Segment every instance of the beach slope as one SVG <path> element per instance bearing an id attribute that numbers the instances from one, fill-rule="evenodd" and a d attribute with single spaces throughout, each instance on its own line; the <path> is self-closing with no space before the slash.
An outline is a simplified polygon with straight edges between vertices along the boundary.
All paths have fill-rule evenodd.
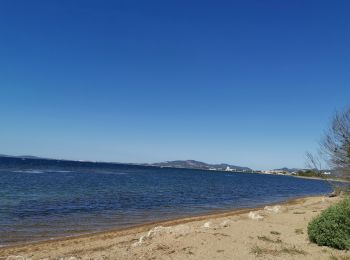
<path id="1" fill-rule="evenodd" d="M 86 235 L 18 246 L 9 247 L 0 249 L 0 258 L 20 256 L 24 259 L 124 259 L 202 259 L 302 259 L 332 259 L 350 257 L 348 252 L 318 246 L 309 242 L 307 236 L 307 224 L 311 219 L 333 203 L 337 202 L 340 198 L 314 197 L 308 197 L 291 201 L 286 203 L 253 209 L 240 210 L 224 213 L 160 222 L 123 230 L 109 231 L 96 234 Z"/>

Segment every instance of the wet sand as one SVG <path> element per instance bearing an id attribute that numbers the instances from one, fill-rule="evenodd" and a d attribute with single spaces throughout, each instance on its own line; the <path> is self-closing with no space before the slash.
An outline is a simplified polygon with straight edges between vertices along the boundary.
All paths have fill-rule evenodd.
<path id="1" fill-rule="evenodd" d="M 196 217 L 183 218 L 170 221 L 157 222 L 121 230 L 113 230 L 92 234 L 8 247 L 0 248 L 0 259 L 123 259 L 127 260 L 144 259 L 258 259 L 329 259 L 333 256 L 342 259 L 342 257 L 350 257 L 350 253 L 316 245 L 309 242 L 307 236 L 307 224 L 311 219 L 333 203 L 337 202 L 340 198 L 331 198 L 318 196 L 293 200 L 277 205 L 272 205 L 265 207 L 239 210 Z"/>

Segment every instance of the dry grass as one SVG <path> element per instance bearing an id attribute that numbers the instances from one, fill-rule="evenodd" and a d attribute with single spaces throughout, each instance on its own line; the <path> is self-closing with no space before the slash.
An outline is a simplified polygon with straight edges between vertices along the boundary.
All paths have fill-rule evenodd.
<path id="1" fill-rule="evenodd" d="M 229 237 L 229 235 L 222 233 L 213 233 L 214 236 L 218 236 Z"/>
<path id="2" fill-rule="evenodd" d="M 154 248 L 157 250 L 168 250 L 169 248 L 170 247 L 164 244 L 159 244 Z"/>
<path id="3" fill-rule="evenodd" d="M 274 256 L 278 255 L 278 251 L 273 249 L 263 248 L 256 245 L 251 249 L 251 251 L 250 252 L 255 255 L 259 257 L 259 256 L 268 255 L 274 255 Z"/>
<path id="4" fill-rule="evenodd" d="M 270 238 L 266 236 L 258 236 L 258 239 L 265 242 L 274 243 L 282 243 L 282 239 L 281 241 L 279 238 L 275 240 Z"/>
<path id="5" fill-rule="evenodd" d="M 297 254 L 305 255 L 307 254 L 304 250 L 298 249 L 294 246 L 293 247 L 287 248 L 288 247 L 283 247 L 281 250 L 282 253 L 293 255 L 299 255 Z"/>
<path id="6" fill-rule="evenodd" d="M 280 235 L 281 233 L 277 231 L 271 231 L 270 234 L 275 235 Z"/>
<path id="7" fill-rule="evenodd" d="M 303 229 L 295 229 L 295 233 L 299 235 L 304 234 L 304 233 Z"/>
<path id="8" fill-rule="evenodd" d="M 330 258 L 332 260 L 350 260 L 350 257 L 346 256 L 340 256 L 339 258 L 333 255 L 331 255 Z"/>
<path id="9" fill-rule="evenodd" d="M 292 247 L 283 247 L 280 249 L 272 249 L 260 247 L 256 245 L 251 249 L 251 251 L 250 252 L 255 255 L 259 257 L 265 255 L 270 255 L 275 256 L 283 254 L 294 255 L 305 255 L 307 254 L 304 250 L 298 249 L 294 246 Z"/>

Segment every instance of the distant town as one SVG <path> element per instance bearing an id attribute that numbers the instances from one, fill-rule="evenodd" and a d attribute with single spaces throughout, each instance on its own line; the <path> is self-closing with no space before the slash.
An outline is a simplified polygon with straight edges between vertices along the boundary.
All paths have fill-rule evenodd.
<path id="1" fill-rule="evenodd" d="M 203 162 L 192 160 L 178 160 L 174 161 L 168 161 L 159 163 L 149 164 L 146 165 L 160 167 L 178 168 L 195 169 L 215 171 L 237 172 L 244 173 L 258 173 L 265 174 L 286 175 L 290 175 L 310 177 L 324 177 L 331 176 L 332 172 L 328 170 L 323 170 L 319 171 L 319 170 L 308 169 L 290 168 L 286 168 L 267 170 L 254 170 L 248 167 L 237 166 L 224 163 L 220 164 L 208 164 Z"/>
<path id="2" fill-rule="evenodd" d="M 254 170 L 248 167 L 233 165 L 225 163 L 217 164 L 210 164 L 199 161 L 193 160 L 182 160 L 168 161 L 164 162 L 147 164 L 127 163 L 108 162 L 94 161 L 74 161 L 70 160 L 58 159 L 45 158 L 28 155 L 19 156 L 15 156 L 0 154 L 0 164 L 3 167 L 9 166 L 8 161 L 3 159 L 19 159 L 24 160 L 31 161 L 35 164 L 30 163 L 26 163 L 27 166 L 33 165 L 39 165 L 43 162 L 48 161 L 63 162 L 86 163 L 98 163 L 103 165 L 112 164 L 120 164 L 146 166 L 151 167 L 168 168 L 191 169 L 197 170 L 222 171 L 234 173 L 255 173 L 264 174 L 283 175 L 287 175 L 309 177 L 327 178 L 338 177 L 335 173 L 329 170 L 302 169 L 296 168 L 286 168 L 267 170 Z"/>

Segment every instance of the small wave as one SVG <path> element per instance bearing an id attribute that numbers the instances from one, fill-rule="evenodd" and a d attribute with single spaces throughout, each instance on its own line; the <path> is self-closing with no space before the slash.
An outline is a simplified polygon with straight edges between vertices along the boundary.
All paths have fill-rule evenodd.
<path id="1" fill-rule="evenodd" d="M 71 173 L 74 171 L 64 170 L 54 170 L 50 169 L 44 170 L 37 170 L 32 169 L 28 170 L 14 170 L 10 172 L 17 173 L 34 173 L 38 174 L 43 173 Z"/>
<path id="2" fill-rule="evenodd" d="M 113 172 L 110 174 L 119 175 L 127 175 L 131 173 L 123 172 Z"/>
<path id="3" fill-rule="evenodd" d="M 131 173 L 129 172 L 121 172 L 105 171 L 97 171 L 93 173 L 105 174 L 116 175 L 127 175 Z"/>
<path id="4" fill-rule="evenodd" d="M 36 170 L 16 170 L 11 172 L 18 173 L 33 173 L 38 174 L 43 173 L 46 171 Z"/>

